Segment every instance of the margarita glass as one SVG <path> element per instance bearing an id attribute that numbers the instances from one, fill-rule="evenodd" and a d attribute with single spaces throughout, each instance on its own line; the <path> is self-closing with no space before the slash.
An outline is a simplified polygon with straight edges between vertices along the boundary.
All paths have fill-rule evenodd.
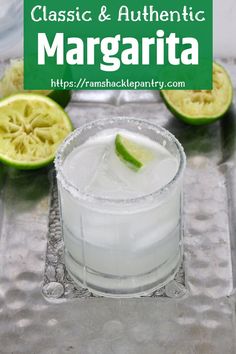
<path id="1" fill-rule="evenodd" d="M 175 137 L 166 130 L 146 121 L 127 118 L 115 118 L 111 119 L 95 121 L 76 130 L 68 137 L 60 148 L 55 163 L 57 174 L 65 251 L 65 262 L 68 272 L 77 284 L 88 289 L 96 294 L 114 297 L 136 297 L 149 294 L 173 279 L 182 261 L 182 185 L 185 166 L 185 155 L 182 147 Z M 142 172 L 132 170 L 116 155 L 114 145 L 115 135 L 122 134 L 153 151 L 156 157 Z"/>

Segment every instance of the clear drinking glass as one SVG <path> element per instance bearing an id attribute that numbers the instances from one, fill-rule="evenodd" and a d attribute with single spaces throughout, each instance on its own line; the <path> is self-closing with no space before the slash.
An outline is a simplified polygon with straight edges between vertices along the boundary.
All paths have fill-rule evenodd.
<path id="1" fill-rule="evenodd" d="M 0 0 L 0 59 L 6 59 L 11 57 L 18 56 L 22 53 L 23 33 L 23 0 Z"/>
<path id="2" fill-rule="evenodd" d="M 186 160 L 183 148 L 173 135 L 164 129 L 145 121 L 127 118 L 114 118 L 107 120 L 101 120 L 90 123 L 73 132 L 66 140 L 59 150 L 55 163 L 59 190 L 62 223 L 65 248 L 65 263 L 69 273 L 76 283 L 96 294 L 114 297 L 136 297 L 148 294 L 161 287 L 174 278 L 182 261 L 182 211 L 182 192 L 183 176 Z M 178 170 L 173 179 L 161 189 L 155 191 L 151 194 L 131 199 L 116 199 L 96 197 L 82 192 L 69 183 L 63 173 L 63 163 L 72 150 L 77 147 L 102 130 L 113 128 L 124 129 L 144 135 L 164 146 L 178 160 Z M 84 166 L 80 166 L 81 174 Z"/>

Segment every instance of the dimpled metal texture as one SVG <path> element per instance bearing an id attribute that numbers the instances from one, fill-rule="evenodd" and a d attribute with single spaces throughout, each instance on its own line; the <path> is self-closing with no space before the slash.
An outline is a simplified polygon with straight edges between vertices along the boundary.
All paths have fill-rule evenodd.
<path id="1" fill-rule="evenodd" d="M 236 352 L 235 341 L 236 232 L 236 157 L 235 153 L 236 115 L 234 107 L 222 121 L 206 127 L 193 127 L 185 125 L 173 117 L 164 106 L 158 92 L 152 91 L 108 91 L 92 92 L 79 91 L 74 94 L 68 111 L 76 127 L 95 119 L 118 116 L 136 117 L 152 121 L 170 130 L 180 141 L 184 147 L 187 155 L 187 169 L 185 179 L 185 224 L 184 249 L 185 289 L 178 278 L 175 285 L 171 284 L 165 288 L 166 296 L 135 299 L 117 299 L 74 297 L 73 283 L 67 279 L 63 263 L 57 258 L 63 251 L 60 228 L 55 221 L 58 216 L 52 197 L 55 192 L 54 172 L 51 168 L 32 172 L 18 172 L 0 165 L 0 354 L 7 354 L 144 354 L 232 354 Z M 230 73 L 236 87 L 236 61 L 222 61 Z M 48 236 L 51 232 L 57 240 L 55 250 L 49 250 L 50 244 Z M 49 256 L 51 268 L 45 265 Z M 48 276 L 48 284 L 44 283 Z"/>

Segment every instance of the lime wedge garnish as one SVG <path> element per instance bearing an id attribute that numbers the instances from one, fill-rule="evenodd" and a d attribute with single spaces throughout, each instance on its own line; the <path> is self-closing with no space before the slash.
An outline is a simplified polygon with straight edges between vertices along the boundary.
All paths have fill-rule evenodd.
<path id="1" fill-rule="evenodd" d="M 24 90 L 23 86 L 24 78 L 24 63 L 22 59 L 14 59 L 6 68 L 2 78 L 0 82 L 0 97 L 6 97 L 14 94 L 21 93 L 30 93 L 39 94 L 50 97 L 64 108 L 67 106 L 70 101 L 71 97 L 71 92 L 67 90 L 36 90 L 32 91 L 28 90 Z"/>
<path id="2" fill-rule="evenodd" d="M 68 116 L 59 105 L 49 98 L 41 95 L 27 94 L 19 94 L 11 96 L 0 101 L 0 161 L 6 164 L 19 169 L 36 169 L 47 165 L 53 161 L 57 149 L 59 145 L 72 130 L 72 125 Z"/>
<path id="3" fill-rule="evenodd" d="M 153 152 L 148 149 L 134 142 L 119 134 L 117 134 L 115 141 L 115 146 L 117 155 L 132 168 L 138 170 L 144 166 L 147 163 L 153 159 Z"/>
<path id="4" fill-rule="evenodd" d="M 212 123 L 221 118 L 226 114 L 232 104 L 233 92 L 232 84 L 229 76 L 224 68 L 218 64 L 213 63 L 213 90 L 200 90 L 196 91 L 192 90 L 185 91 L 185 90 L 162 91 L 161 93 L 167 107 L 174 115 L 190 125 L 202 125 Z"/>

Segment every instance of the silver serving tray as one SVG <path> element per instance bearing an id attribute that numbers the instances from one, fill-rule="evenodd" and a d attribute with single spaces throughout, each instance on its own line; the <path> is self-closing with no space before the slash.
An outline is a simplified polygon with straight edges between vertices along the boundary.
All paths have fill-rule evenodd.
<path id="1" fill-rule="evenodd" d="M 188 159 L 188 164 L 185 179 L 185 258 L 184 262 L 186 291 L 180 297 L 178 292 L 172 292 L 170 297 L 145 298 L 125 300 L 116 300 L 101 298 L 72 298 L 63 296 L 58 298 L 45 298 L 42 292 L 44 276 L 52 185 L 52 169 L 46 169 L 39 172 L 18 172 L 0 165 L 0 353 L 25 354 L 144 354 L 234 354 L 236 350 L 235 302 L 236 268 L 236 115 L 235 109 L 222 121 L 208 127 L 188 127 L 172 117 L 163 104 L 157 91 L 101 91 L 75 92 L 68 111 L 76 127 L 94 119 L 121 115 L 152 120 L 174 133 L 184 146 Z M 229 70 L 236 86 L 236 60 L 222 62 Z"/>

